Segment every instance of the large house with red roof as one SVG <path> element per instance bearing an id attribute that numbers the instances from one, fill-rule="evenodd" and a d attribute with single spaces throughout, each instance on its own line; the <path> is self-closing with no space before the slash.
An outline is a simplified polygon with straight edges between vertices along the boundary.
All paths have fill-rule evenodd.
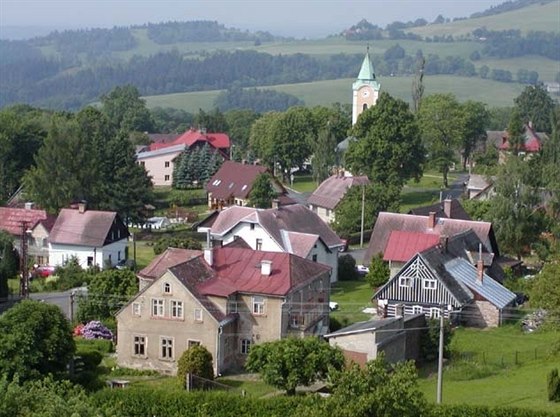
<path id="1" fill-rule="evenodd" d="M 336 282 L 338 278 L 338 252 L 343 248 L 344 244 L 336 234 L 318 215 L 302 205 L 295 204 L 268 209 L 261 209 L 233 206 L 210 216 L 199 224 L 198 231 L 208 233 L 214 241 L 223 244 L 229 244 L 234 241 L 241 240 L 254 250 L 260 250 L 289 253 L 329 266 L 332 271 L 331 276 L 331 282 Z"/>
<path id="2" fill-rule="evenodd" d="M 49 245 L 48 240 L 50 232 L 56 219 L 56 216 L 50 215 L 44 210 L 34 209 L 32 203 L 27 203 L 25 208 L 0 207 L 0 229 L 10 234 L 14 239 L 14 246 L 19 253 L 21 249 L 22 238 L 24 234 L 27 246 L 27 254 L 29 258 L 33 263 L 41 265 L 49 265 Z"/>
<path id="3" fill-rule="evenodd" d="M 174 159 L 186 150 L 199 146 L 207 145 L 221 154 L 224 159 L 229 159 L 230 140 L 228 135 L 224 133 L 208 133 L 203 130 L 190 129 L 180 135 L 160 135 L 152 138 L 156 141 L 145 147 L 140 148 L 136 155 L 138 163 L 143 166 L 151 177 L 154 185 L 159 186 L 172 184 L 173 177 Z"/>
<path id="4" fill-rule="evenodd" d="M 258 165 L 240 163 L 232 161 L 225 161 L 217 172 L 211 177 L 206 185 L 206 190 L 208 194 L 208 208 L 220 210 L 225 207 L 234 206 L 246 206 L 249 202 L 249 196 L 252 190 L 254 183 L 258 176 L 269 171 L 266 167 Z M 289 198 L 285 189 L 279 181 L 271 175 L 272 185 L 277 194 L 278 204 L 283 205 L 295 203 Z"/>
<path id="5" fill-rule="evenodd" d="M 117 313 L 118 338 L 117 359 L 119 366 L 141 369 L 152 369 L 171 374 L 176 373 L 178 360 L 186 349 L 194 345 L 203 345 L 212 355 L 215 375 L 242 366 L 252 345 L 284 338 L 326 334 L 329 324 L 329 267 L 288 253 L 260 251 L 230 245 L 206 250 L 198 256 L 187 256 L 182 263 L 170 262 L 170 267 L 143 289 Z M 162 259 L 153 261 L 162 265 Z"/>
<path id="6" fill-rule="evenodd" d="M 520 155 L 530 156 L 541 151 L 544 141 L 548 140 L 548 135 L 544 132 L 536 132 L 533 128 L 532 123 L 528 123 L 523 126 L 522 142 L 517 150 Z M 499 162 L 504 164 L 507 155 L 513 151 L 512 147 L 509 141 L 509 136 L 507 130 L 502 131 L 487 131 L 487 143 L 496 147 L 499 152 Z"/>

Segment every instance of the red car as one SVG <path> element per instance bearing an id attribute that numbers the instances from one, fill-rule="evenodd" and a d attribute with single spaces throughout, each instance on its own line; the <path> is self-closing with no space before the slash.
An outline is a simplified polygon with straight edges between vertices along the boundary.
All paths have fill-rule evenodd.
<path id="1" fill-rule="evenodd" d="M 42 265 L 44 266 L 39 266 L 33 269 L 32 274 L 35 277 L 40 277 L 45 278 L 49 276 L 54 274 L 55 268 L 54 266 Z"/>

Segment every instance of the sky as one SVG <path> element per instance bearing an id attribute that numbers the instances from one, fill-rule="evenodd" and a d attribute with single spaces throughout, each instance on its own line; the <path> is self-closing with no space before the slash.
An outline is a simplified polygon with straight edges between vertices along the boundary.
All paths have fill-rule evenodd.
<path id="1" fill-rule="evenodd" d="M 42 32 L 46 30 L 122 26 L 169 21 L 214 20 L 227 26 L 241 29 L 268 31 L 276 35 L 311 38 L 335 34 L 365 18 L 370 22 L 383 27 L 394 21 L 406 21 L 423 18 L 431 22 L 440 14 L 447 18 L 467 17 L 474 12 L 482 11 L 506 0 L 279 0 L 4 0 L 0 0 L 0 37 L 8 37 L 17 27 Z"/>

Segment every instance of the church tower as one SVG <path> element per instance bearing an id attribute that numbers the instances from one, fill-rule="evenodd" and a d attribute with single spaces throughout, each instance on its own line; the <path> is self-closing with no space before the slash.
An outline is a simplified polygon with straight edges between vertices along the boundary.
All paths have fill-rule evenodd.
<path id="1" fill-rule="evenodd" d="M 359 115 L 368 108 L 376 104 L 381 86 L 376 80 L 372 62 L 369 55 L 369 45 L 358 76 L 352 87 L 353 92 L 352 109 L 352 126 L 356 123 Z"/>

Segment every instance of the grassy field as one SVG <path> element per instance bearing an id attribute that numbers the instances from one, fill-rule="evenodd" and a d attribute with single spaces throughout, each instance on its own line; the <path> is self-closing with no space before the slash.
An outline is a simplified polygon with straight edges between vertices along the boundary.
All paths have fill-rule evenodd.
<path id="1" fill-rule="evenodd" d="M 536 4 L 516 10 L 496 15 L 458 21 L 446 24 L 436 25 L 430 25 L 423 27 L 411 29 L 411 32 L 424 36 L 431 37 L 435 35 L 440 36 L 450 34 L 454 36 L 465 35 L 480 27 L 486 27 L 491 30 L 495 30 L 518 29 L 525 33 L 536 30 L 543 31 L 560 32 L 559 22 L 560 10 L 560 1 L 556 1 L 546 4 Z"/>
<path id="2" fill-rule="evenodd" d="M 516 325 L 495 329 L 456 329 L 452 342 L 452 349 L 456 352 L 478 354 L 479 361 L 485 351 L 486 364 L 462 361 L 458 362 L 454 359 L 446 365 L 443 378 L 443 402 L 450 404 L 464 403 L 478 405 L 512 406 L 560 412 L 560 404 L 549 403 L 546 398 L 546 374 L 554 367 L 558 367 L 560 358 L 550 356 L 550 346 L 560 340 L 557 332 L 550 332 L 523 334 Z M 433 373 L 420 379 L 420 388 L 431 402 L 436 400 L 436 377 Z M 514 364 L 517 351 L 518 365 Z M 501 356 L 505 358 L 502 366 Z"/>
<path id="3" fill-rule="evenodd" d="M 290 187 L 297 191 L 301 193 L 306 192 L 313 192 L 317 187 L 317 183 L 313 179 L 311 175 L 299 175 L 294 177 L 294 182 Z"/>
<path id="4" fill-rule="evenodd" d="M 440 93 L 453 93 L 459 101 L 472 100 L 481 101 L 492 107 L 512 106 L 514 98 L 518 96 L 523 90 L 524 86 L 516 83 L 504 83 L 473 77 L 459 77 L 442 75 L 424 77 L 425 95 Z M 351 86 L 354 79 L 337 79 L 295 84 L 287 84 L 259 87 L 265 89 L 270 89 L 291 94 L 304 101 L 307 106 L 326 105 L 337 102 L 342 103 L 351 103 Z M 184 110 L 191 113 L 197 113 L 200 108 L 206 111 L 213 109 L 214 100 L 222 90 L 214 90 L 202 92 L 179 93 L 144 97 L 149 108 L 158 107 L 172 107 Z M 411 93 L 412 77 L 388 77 L 380 79 L 382 91 L 387 91 L 392 95 L 408 102 L 411 102 Z"/>

